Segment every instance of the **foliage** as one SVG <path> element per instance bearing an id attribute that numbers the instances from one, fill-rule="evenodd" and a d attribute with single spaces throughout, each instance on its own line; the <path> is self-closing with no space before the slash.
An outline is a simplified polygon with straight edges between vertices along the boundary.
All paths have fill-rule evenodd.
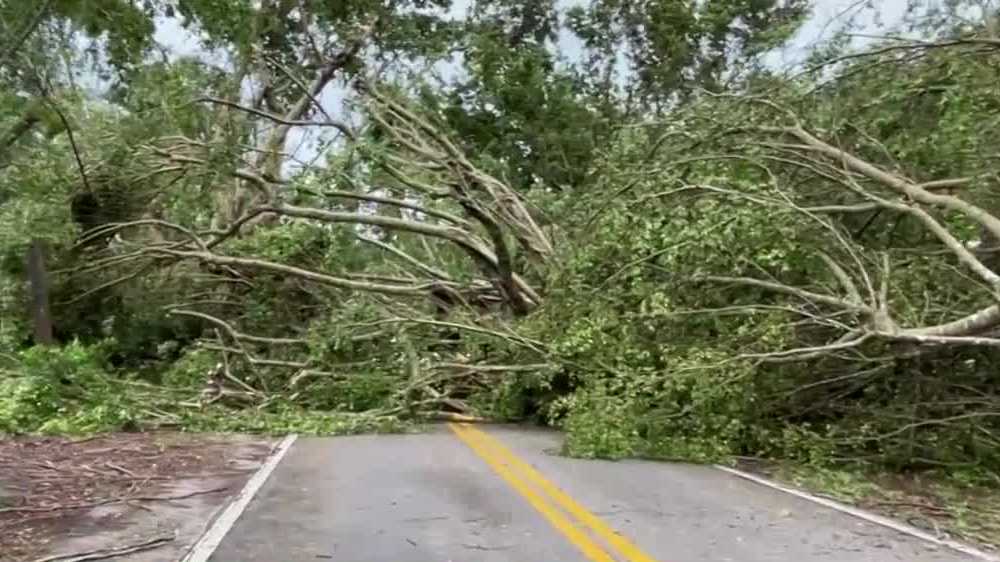
<path id="1" fill-rule="evenodd" d="M 408 427 L 396 417 L 363 413 L 333 412 L 325 413 L 282 402 L 273 403 L 265 409 L 234 410 L 221 405 L 192 409 L 178 405 L 187 396 L 192 399 L 205 375 L 205 369 L 215 359 L 202 352 L 189 354 L 172 366 L 163 377 L 166 389 L 114 373 L 107 356 L 116 342 L 107 341 L 97 346 L 85 346 L 76 342 L 61 348 L 34 347 L 7 358 L 0 369 L 0 433 L 36 433 L 78 434 L 122 430 L 136 430 L 168 422 L 189 431 L 244 431 L 266 433 L 296 433 L 327 435 L 401 431 Z"/>
<path id="2" fill-rule="evenodd" d="M 632 455 L 648 448 L 699 460 L 734 454 L 790 458 L 820 466 L 839 461 L 884 463 L 898 470 L 967 464 L 994 471 L 995 403 L 985 398 L 996 377 L 981 365 L 996 353 L 990 348 L 923 348 L 879 342 L 842 354 L 801 355 L 799 362 L 767 361 L 782 356 L 772 350 L 818 347 L 835 340 L 835 324 L 814 323 L 809 315 L 826 314 L 815 302 L 795 321 L 801 298 L 785 298 L 760 286 L 697 282 L 721 275 L 730 280 L 763 278 L 824 293 L 840 284 L 820 258 L 822 253 L 847 261 L 849 251 L 870 265 L 883 256 L 890 268 L 871 274 L 893 276 L 887 291 L 893 317 L 902 326 L 933 324 L 981 309 L 993 301 L 980 284 L 961 273 L 919 222 L 882 209 L 821 219 L 802 210 L 810 205 L 852 202 L 850 190 L 840 199 L 841 187 L 805 178 L 786 144 L 773 153 L 760 149 L 770 140 L 739 141 L 740 133 L 775 125 L 793 110 L 808 129 L 836 135 L 839 143 L 892 170 L 923 181 L 964 176 L 982 178 L 964 190 L 962 198 L 988 206 L 995 179 L 981 170 L 990 160 L 976 147 L 987 139 L 996 115 L 974 85 L 995 73 L 996 52 L 974 58 L 959 48 L 873 65 L 863 61 L 843 69 L 845 79 L 808 92 L 787 86 L 758 107 L 750 96 L 710 97 L 674 114 L 672 126 L 643 135 L 627 134 L 609 154 L 605 190 L 625 200 L 605 202 L 599 214 L 581 209 L 589 243 L 576 245 L 558 282 L 572 295 L 558 323 L 574 364 L 601 365 L 615 385 L 600 379 L 578 391 L 582 414 L 569 416 L 570 444 L 584 454 Z M 671 363 L 709 351 L 719 358 L 696 367 L 690 394 L 679 400 L 706 429 L 707 442 L 688 445 L 699 429 L 677 425 L 669 416 L 686 413 L 667 395 L 637 406 L 630 389 L 640 387 L 645 363 L 659 385 L 684 388 L 685 377 L 669 370 Z M 971 88 L 943 103 L 961 110 L 932 113 L 901 109 L 943 67 Z M 631 428 L 659 407 L 669 414 L 653 425 L 666 436 L 664 447 Z M 941 213 L 941 221 L 966 244 L 983 235 L 958 216 Z M 884 93 L 885 65 L 897 65 L 898 87 Z M 730 373 L 740 382 L 728 397 L 714 370 Z M 916 134 L 934 117 L 934 139 Z M 946 145 L 969 158 L 939 158 Z M 699 409 L 699 396 L 716 397 L 722 395 Z"/>
<path id="3" fill-rule="evenodd" d="M 972 30 L 951 19 L 924 37 L 940 43 L 892 40 L 863 55 L 843 53 L 836 42 L 815 54 L 807 71 L 785 76 L 758 64 L 759 55 L 788 39 L 810 6 L 799 1 L 588 1 L 564 12 L 560 3 L 480 0 L 469 14 L 455 17 L 446 1 L 236 2 L 187 0 L 157 4 L 53 2 L 50 13 L 0 1 L 3 31 L 25 30 L 23 45 L 0 42 L 0 56 L 12 60 L 0 77 L 0 432 L 80 432 L 167 425 L 193 430 L 328 433 L 401 430 L 426 418 L 472 415 L 501 420 L 531 420 L 564 428 L 568 454 L 591 457 L 639 456 L 712 462 L 745 455 L 789 459 L 825 471 L 844 463 L 985 477 L 1000 468 L 995 323 L 971 330 L 962 319 L 996 305 L 1000 261 L 991 250 L 1000 206 L 995 134 L 1000 122 L 995 86 L 1000 57 L 992 20 Z M 46 243 L 58 347 L 32 347 L 24 255 L 33 239 Z M 155 19 L 171 19 L 204 43 L 196 56 L 156 56 L 151 39 Z M 96 85 L 82 85 L 73 42 L 94 37 L 89 57 Z M 566 36 L 584 43 L 582 60 L 561 49 Z M 902 196 L 886 175 L 925 191 Z"/>
<path id="4" fill-rule="evenodd" d="M 569 27 L 583 39 L 590 52 L 589 71 L 604 78 L 603 87 L 613 87 L 613 78 L 620 63 L 620 56 L 623 52 L 636 79 L 628 85 L 632 95 L 665 109 L 680 96 L 685 96 L 695 87 L 718 90 L 732 73 L 740 68 L 741 59 L 752 59 L 754 55 L 779 45 L 796 29 L 808 7 L 807 3 L 794 0 L 747 1 L 743 0 L 715 0 L 698 4 L 669 0 L 655 0 L 640 2 L 624 2 L 620 0 L 599 0 L 574 7 L 568 14 Z"/>
<path id="5" fill-rule="evenodd" d="M 232 411 L 216 411 L 208 414 L 194 413 L 186 413 L 182 418 L 183 427 L 187 430 L 198 431 L 247 432 L 269 434 L 280 434 L 296 433 L 306 435 L 350 435 L 362 433 L 396 433 L 408 430 L 409 425 L 394 416 L 379 416 L 366 413 L 324 412 L 312 410 L 303 410 L 294 406 L 276 407 L 273 411 L 261 412 L 248 410 Z"/>
<path id="6" fill-rule="evenodd" d="M 0 368 L 0 432 L 84 433 L 122 428 L 133 427 L 139 413 L 137 404 L 119 391 L 121 386 L 106 370 L 105 347 L 87 347 L 75 342 L 61 349 L 53 349 L 37 347 L 26 350 L 13 357 L 14 364 Z"/>

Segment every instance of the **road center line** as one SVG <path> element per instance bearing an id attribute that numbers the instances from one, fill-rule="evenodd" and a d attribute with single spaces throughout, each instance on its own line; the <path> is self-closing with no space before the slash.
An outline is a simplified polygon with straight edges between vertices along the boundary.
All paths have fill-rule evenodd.
<path id="1" fill-rule="evenodd" d="M 564 510 L 623 555 L 630 562 L 656 562 L 656 560 L 644 552 L 636 545 L 612 528 L 608 524 L 585 508 L 570 496 L 545 478 L 539 471 L 518 457 L 498 440 L 484 431 L 467 424 L 459 426 L 452 424 L 453 429 L 459 427 L 481 444 L 487 447 L 491 455 L 508 463 Z"/>
<path id="2" fill-rule="evenodd" d="M 482 439 L 482 433 L 467 426 L 455 424 L 449 424 L 453 432 L 474 452 L 481 458 L 506 482 L 524 498 L 555 528 L 592 562 L 616 562 L 613 557 L 557 509 L 551 505 L 540 495 L 522 480 L 518 478 L 508 466 L 509 462 L 496 456 L 491 449 Z"/>

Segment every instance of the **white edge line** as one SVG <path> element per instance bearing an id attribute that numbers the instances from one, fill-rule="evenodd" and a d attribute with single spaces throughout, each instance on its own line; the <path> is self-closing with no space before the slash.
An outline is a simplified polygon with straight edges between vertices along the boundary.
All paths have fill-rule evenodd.
<path id="1" fill-rule="evenodd" d="M 717 469 L 766 487 L 786 493 L 849 515 L 937 545 L 945 547 L 976 558 L 990 562 L 1000 562 L 1000 558 L 981 550 L 957 541 L 939 538 L 914 526 L 908 525 L 874 513 L 825 498 L 820 497 L 792 488 L 784 486 L 770 480 L 736 469 L 720 465 L 714 465 Z"/>
<path id="2" fill-rule="evenodd" d="M 210 557 L 242 514 L 251 501 L 278 465 L 297 438 L 297 434 L 292 434 L 285 437 L 275 448 L 268 458 L 248 481 L 238 495 L 234 498 L 193 546 L 181 562 L 207 562 Z"/>

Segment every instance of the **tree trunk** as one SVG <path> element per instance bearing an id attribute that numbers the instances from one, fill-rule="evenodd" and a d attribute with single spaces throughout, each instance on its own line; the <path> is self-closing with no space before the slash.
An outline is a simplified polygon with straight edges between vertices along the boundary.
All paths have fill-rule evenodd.
<path id="1" fill-rule="evenodd" d="M 34 340 L 37 345 L 51 345 L 55 343 L 53 335 L 53 326 L 49 301 L 49 284 L 45 266 L 44 245 L 39 239 L 32 240 L 27 257 L 27 271 L 31 292 L 31 313 L 34 330 Z"/>

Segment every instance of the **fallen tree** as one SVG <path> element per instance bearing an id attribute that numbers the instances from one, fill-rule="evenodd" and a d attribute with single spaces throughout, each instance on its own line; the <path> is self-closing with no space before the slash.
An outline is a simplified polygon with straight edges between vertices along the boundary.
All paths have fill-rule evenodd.
<path id="1" fill-rule="evenodd" d="M 222 330 L 216 342 L 202 347 L 222 354 L 224 369 L 212 369 L 206 379 L 222 394 L 224 385 L 236 383 L 238 393 L 253 402 L 275 399 L 274 388 L 289 390 L 284 396 L 295 400 L 303 392 L 291 389 L 305 379 L 337 378 L 312 340 L 285 333 L 305 327 L 301 322 L 270 326 L 260 336 L 242 332 L 231 323 L 240 324 L 240 303 L 254 293 L 256 282 L 323 288 L 313 296 L 331 308 L 311 316 L 324 322 L 336 322 L 336 298 L 326 291 L 358 295 L 381 310 L 366 323 L 369 327 L 396 325 L 433 335 L 457 330 L 522 344 L 529 340 L 503 327 L 505 318 L 524 316 L 542 304 L 542 295 L 529 283 L 553 256 L 553 247 L 517 192 L 473 164 L 456 145 L 425 118 L 370 84 L 361 87 L 372 123 L 366 132 L 350 132 L 347 150 L 359 159 L 341 168 L 330 166 L 299 171 L 295 180 L 275 178 L 275 171 L 248 165 L 230 171 L 236 181 L 254 188 L 251 206 L 227 223 L 181 225 L 160 217 L 106 224 L 83 234 L 80 246 L 117 237 L 125 244 L 98 251 L 76 275 L 114 268 L 125 273 L 113 275 L 111 283 L 131 281 L 137 272 L 161 271 L 183 276 L 211 273 L 245 284 L 220 283 L 214 277 L 196 290 L 211 298 L 168 306 L 167 314 L 200 320 Z M 340 251 L 364 252 L 364 269 L 354 271 L 326 264 L 295 264 L 255 254 L 254 237 L 282 231 L 295 224 L 307 224 L 318 234 L 335 227 L 346 232 Z M 211 148 L 190 139 L 169 138 L 147 148 L 151 166 L 169 182 L 171 175 L 182 178 L 209 164 Z M 460 386 L 455 373 L 488 381 L 489 366 L 444 367 L 456 359 L 445 358 L 433 369 L 447 373 L 424 384 L 420 406 L 431 409 L 446 405 L 463 413 L 471 412 L 445 390 L 435 391 L 430 383 L 442 377 L 451 381 L 449 388 Z M 271 370 L 271 375 L 239 378 L 229 369 L 229 356 L 251 371 Z M 264 307 L 278 308 L 296 299 L 270 293 Z M 303 110 L 299 106 L 281 120 L 312 127 L 312 122 L 300 122 Z M 362 335 L 360 339 L 388 342 L 390 335 L 380 329 Z M 275 345 L 299 344 L 276 358 L 269 356 Z M 391 344 L 381 350 L 384 358 L 402 352 Z M 365 140 L 378 133 L 386 139 L 377 147 Z M 367 357 L 335 359 L 334 364 L 358 363 Z M 411 384 L 395 395 L 412 396 L 418 389 Z M 273 371 L 283 369 L 286 381 L 274 381 Z M 465 322 L 446 321 L 460 313 Z M 242 105 L 220 104 L 243 112 Z M 407 359 L 416 370 L 419 357 Z M 402 406 L 390 406 L 388 412 L 398 412 Z M 269 137 L 268 145 L 283 144 Z M 357 342 L 358 333 L 345 337 Z"/>
<path id="2" fill-rule="evenodd" d="M 766 81 L 754 92 L 721 95 L 708 93 L 668 123 L 653 123 L 624 133 L 599 166 L 608 171 L 596 187 L 600 205 L 577 209 L 575 227 L 588 235 L 564 262 L 572 264 L 559 283 L 584 292 L 551 291 L 547 331 L 562 333 L 548 344 L 575 373 L 577 393 L 549 406 L 581 439 L 575 445 L 588 454 L 628 454 L 637 450 L 670 456 L 712 458 L 720 454 L 793 457 L 816 462 L 844 461 L 888 463 L 905 468 L 994 466 L 1000 405 L 990 388 L 997 381 L 990 368 L 1000 343 L 1000 297 L 993 241 L 1000 232 L 994 152 L 988 139 L 997 123 L 992 78 L 1000 53 L 990 42 L 896 43 L 889 49 L 849 58 L 823 80 Z"/>

